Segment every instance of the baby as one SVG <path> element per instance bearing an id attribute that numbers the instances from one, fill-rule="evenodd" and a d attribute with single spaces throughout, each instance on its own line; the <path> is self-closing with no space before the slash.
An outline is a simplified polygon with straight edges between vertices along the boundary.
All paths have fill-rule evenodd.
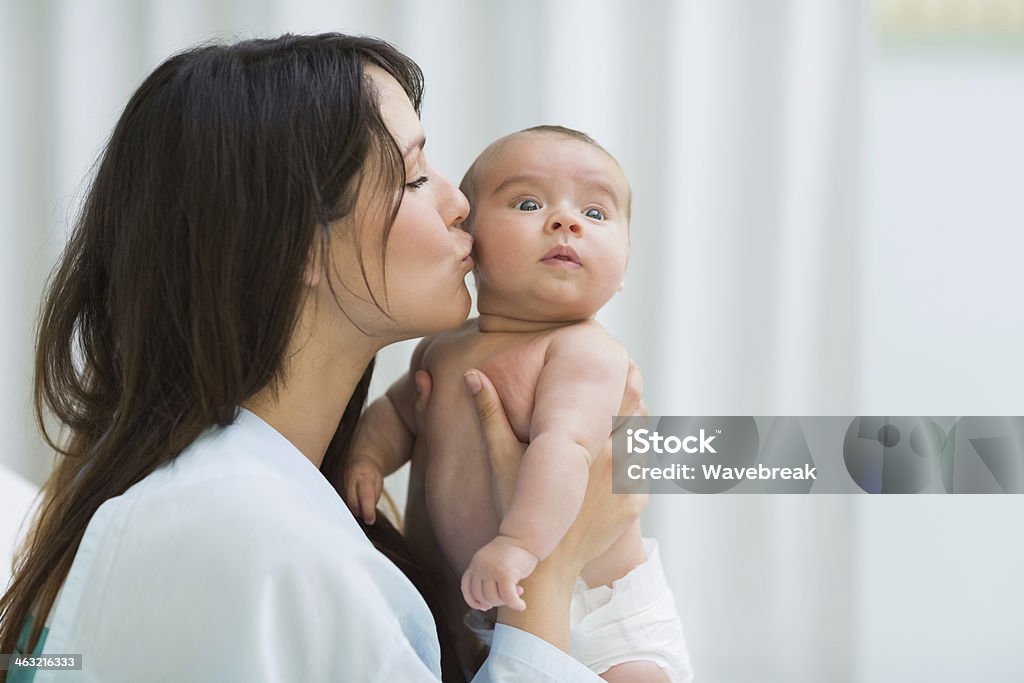
<path id="1" fill-rule="evenodd" d="M 473 235 L 479 316 L 454 331 L 423 339 L 413 354 L 410 372 L 368 407 L 361 420 L 345 475 L 346 500 L 355 514 L 372 524 L 385 477 L 412 457 L 405 534 L 418 556 L 428 558 L 443 552 L 451 585 L 461 576 L 462 595 L 469 606 L 479 611 L 502 605 L 524 609 L 519 583 L 554 549 L 576 517 L 584 497 L 590 465 L 604 447 L 623 393 L 629 362 L 626 351 L 592 317 L 622 286 L 628 255 L 631 190 L 617 161 L 587 135 L 559 126 L 540 126 L 506 136 L 491 144 L 475 161 L 461 183 L 473 209 L 462 227 Z M 572 603 L 571 654 L 610 680 L 687 680 L 692 676 L 679 620 L 652 540 L 642 539 L 638 521 L 605 554 L 585 566 Z M 470 368 L 482 370 L 493 381 L 518 440 L 528 444 L 505 516 L 499 520 L 490 484 L 490 468 L 466 383 L 477 381 Z M 434 383 L 424 422 L 418 432 L 414 418 L 416 371 L 428 370 Z M 649 677 L 651 661 L 661 669 Z"/>

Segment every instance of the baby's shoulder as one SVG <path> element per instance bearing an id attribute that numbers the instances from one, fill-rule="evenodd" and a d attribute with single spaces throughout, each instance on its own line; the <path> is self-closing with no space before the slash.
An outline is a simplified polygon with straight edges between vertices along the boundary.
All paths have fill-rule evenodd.
<path id="1" fill-rule="evenodd" d="M 457 353 L 471 343 L 473 338 L 478 332 L 475 318 L 465 322 L 455 329 L 423 337 L 417 345 L 413 353 L 413 365 L 415 369 L 427 369 L 432 361 L 453 353 Z"/>
<path id="2" fill-rule="evenodd" d="M 554 351 L 567 350 L 584 351 L 596 355 L 606 355 L 612 357 L 626 356 L 627 352 L 625 346 L 615 338 L 599 323 L 595 320 L 590 319 L 554 330 L 548 341 L 549 349 Z"/>

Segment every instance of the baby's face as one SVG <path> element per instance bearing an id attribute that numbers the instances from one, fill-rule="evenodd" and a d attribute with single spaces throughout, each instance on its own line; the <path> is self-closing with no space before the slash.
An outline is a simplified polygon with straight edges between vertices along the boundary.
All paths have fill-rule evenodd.
<path id="1" fill-rule="evenodd" d="M 549 134 L 524 134 L 502 145 L 485 164 L 478 179 L 472 223 L 480 312 L 535 321 L 568 321 L 588 318 L 595 314 L 622 285 L 628 254 L 628 184 L 618 164 L 604 152 L 582 141 Z"/>

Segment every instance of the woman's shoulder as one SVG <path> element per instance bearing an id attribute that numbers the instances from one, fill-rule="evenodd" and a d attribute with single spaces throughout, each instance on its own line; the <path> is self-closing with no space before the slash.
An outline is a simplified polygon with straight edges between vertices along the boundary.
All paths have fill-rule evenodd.
<path id="1" fill-rule="evenodd" d="M 374 605 L 386 605 L 388 593 L 396 590 L 408 601 L 400 572 L 373 548 L 336 492 L 314 466 L 293 448 L 293 453 L 264 431 L 247 429 L 251 423 L 239 429 L 213 429 L 202 436 L 173 462 L 151 474 L 120 496 L 106 501 L 91 519 L 74 560 L 58 609 L 58 642 L 78 642 L 88 624 L 110 620 L 143 629 L 159 613 L 182 625 L 196 619 L 210 623 L 237 624 L 241 614 L 255 619 L 267 600 L 293 601 L 298 611 L 313 611 L 323 618 Z"/>
<path id="2" fill-rule="evenodd" d="M 95 542 L 116 545 L 122 562 L 128 562 L 133 548 L 142 557 L 173 553 L 175 548 L 198 555 L 215 555 L 220 563 L 274 561 L 279 554 L 300 552 L 309 558 L 335 559 L 328 550 L 342 545 L 373 550 L 343 502 L 325 478 L 291 443 L 254 415 L 244 410 L 233 425 L 210 428 L 174 460 L 159 468 L 123 494 L 102 504 L 86 533 L 95 535 Z"/>
<path id="3" fill-rule="evenodd" d="M 390 643 L 403 637 L 401 610 L 416 600 L 415 590 L 366 539 L 335 492 L 340 515 L 312 490 L 302 489 L 302 483 L 257 467 L 186 477 L 192 465 L 183 460 L 176 476 L 163 475 L 104 505 L 90 523 L 58 602 L 48 645 L 55 652 L 88 652 L 95 669 L 121 671 L 124 643 L 130 638 L 134 650 L 147 654 L 136 658 L 145 671 L 181 671 L 180 655 L 216 652 L 232 659 L 217 663 L 231 669 L 222 676 L 211 673 L 211 680 L 266 680 L 265 661 L 269 656 L 282 666 L 329 668 L 306 679 L 337 680 L 357 651 L 336 640 L 340 633 L 354 639 L 365 630 Z M 410 621 L 422 631 L 433 624 L 425 607 Z M 206 455 L 224 454 L 219 448 Z"/>

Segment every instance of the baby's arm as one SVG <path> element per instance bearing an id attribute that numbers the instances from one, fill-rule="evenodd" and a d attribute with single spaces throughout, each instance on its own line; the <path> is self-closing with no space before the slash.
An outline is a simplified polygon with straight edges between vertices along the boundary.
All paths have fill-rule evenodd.
<path id="1" fill-rule="evenodd" d="M 414 416 L 416 393 L 414 377 L 422 362 L 423 354 L 430 341 L 425 338 L 415 349 L 410 364 L 410 371 L 395 382 L 384 395 L 373 401 L 361 415 L 353 440 L 349 457 L 344 469 L 344 499 L 354 514 L 370 525 L 375 522 L 377 504 L 382 492 L 384 478 L 401 467 L 411 457 L 415 436 Z"/>
<path id="2" fill-rule="evenodd" d="M 476 553 L 463 579 L 464 596 L 471 607 L 482 609 L 501 604 L 523 606 L 515 591 L 516 583 L 530 574 L 537 563 L 554 549 L 577 515 L 585 493 L 590 464 L 604 446 L 611 429 L 611 419 L 617 412 L 625 383 L 629 360 L 624 348 L 595 323 L 588 322 L 566 329 L 552 340 L 536 389 L 530 443 L 524 454 L 511 503 L 499 529 L 499 536 Z"/>

